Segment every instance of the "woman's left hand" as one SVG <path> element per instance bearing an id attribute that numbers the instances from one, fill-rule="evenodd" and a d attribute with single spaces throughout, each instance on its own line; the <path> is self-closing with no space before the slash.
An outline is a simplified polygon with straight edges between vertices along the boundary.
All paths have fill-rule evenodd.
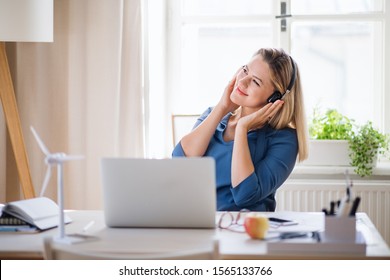
<path id="1" fill-rule="evenodd" d="M 245 127 L 247 131 L 253 130 L 261 128 L 267 123 L 268 123 L 271 118 L 283 107 L 284 101 L 280 100 L 275 101 L 277 102 L 267 104 L 263 107 L 257 111 L 251 114 L 241 118 L 240 119 L 237 125 Z"/>

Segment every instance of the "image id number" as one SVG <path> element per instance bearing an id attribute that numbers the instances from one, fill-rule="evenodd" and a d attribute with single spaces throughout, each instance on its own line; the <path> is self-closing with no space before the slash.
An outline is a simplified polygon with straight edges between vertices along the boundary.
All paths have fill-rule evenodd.
<path id="1" fill-rule="evenodd" d="M 224 276 L 233 275 L 272 275 L 272 271 L 271 267 L 265 268 L 267 267 L 213 267 L 213 275 L 226 275 Z"/>

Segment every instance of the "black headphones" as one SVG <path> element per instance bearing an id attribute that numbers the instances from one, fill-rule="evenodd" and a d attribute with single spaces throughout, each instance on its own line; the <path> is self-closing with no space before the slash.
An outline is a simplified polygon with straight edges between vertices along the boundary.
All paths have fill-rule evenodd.
<path id="1" fill-rule="evenodd" d="M 289 56 L 291 61 L 292 67 L 292 76 L 290 82 L 287 87 L 286 92 L 284 93 L 283 94 L 278 91 L 274 91 L 273 93 L 267 100 L 268 103 L 273 103 L 278 100 L 283 99 L 285 94 L 286 94 L 289 93 L 294 85 L 296 78 L 296 71 L 295 64 L 291 56 Z"/>

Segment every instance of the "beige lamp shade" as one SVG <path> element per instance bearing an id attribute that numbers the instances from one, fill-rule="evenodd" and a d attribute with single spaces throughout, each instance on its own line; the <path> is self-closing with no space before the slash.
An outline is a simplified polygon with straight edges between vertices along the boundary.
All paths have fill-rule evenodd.
<path id="1" fill-rule="evenodd" d="M 7 42 L 53 42 L 53 0 L 0 0 L 0 41 Z"/>

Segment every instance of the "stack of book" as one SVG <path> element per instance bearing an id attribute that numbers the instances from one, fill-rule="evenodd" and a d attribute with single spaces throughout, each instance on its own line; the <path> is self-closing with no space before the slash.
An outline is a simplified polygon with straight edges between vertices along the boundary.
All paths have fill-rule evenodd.
<path id="1" fill-rule="evenodd" d="M 35 198 L 7 203 L 5 206 L 0 206 L 0 232 L 37 232 L 58 226 L 59 222 L 59 209 L 56 203 L 48 198 L 44 197 Z M 65 214 L 65 223 L 71 222 L 71 219 Z"/>
<path id="2" fill-rule="evenodd" d="M 0 232 L 35 232 L 39 230 L 35 227 L 36 226 L 31 225 L 24 221 L 20 219 L 6 213 L 2 213 L 1 217 L 0 218 Z"/>

